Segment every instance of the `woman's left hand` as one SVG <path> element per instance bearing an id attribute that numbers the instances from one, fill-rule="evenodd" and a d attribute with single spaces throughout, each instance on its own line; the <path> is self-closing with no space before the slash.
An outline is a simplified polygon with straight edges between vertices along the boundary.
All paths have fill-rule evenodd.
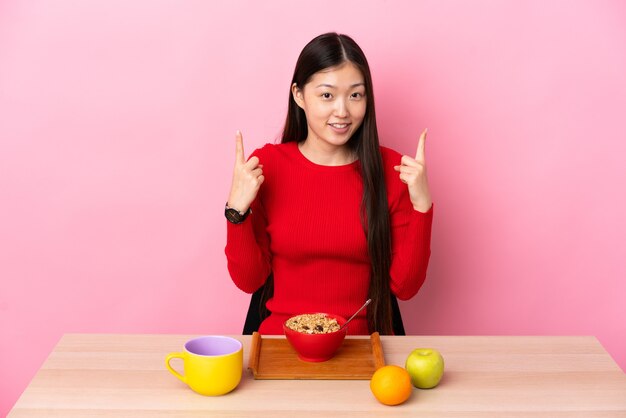
<path id="1" fill-rule="evenodd" d="M 427 129 L 421 133 L 419 140 L 415 159 L 405 155 L 401 158 L 401 165 L 393 167 L 399 174 L 400 180 L 407 185 L 411 201 L 415 210 L 424 213 L 428 211 L 432 205 L 432 201 L 428 185 L 427 173 L 425 159 L 425 142 Z"/>

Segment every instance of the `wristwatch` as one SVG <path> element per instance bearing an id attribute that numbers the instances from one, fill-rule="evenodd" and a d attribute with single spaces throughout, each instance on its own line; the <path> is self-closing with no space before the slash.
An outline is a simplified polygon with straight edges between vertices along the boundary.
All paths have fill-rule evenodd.
<path id="1" fill-rule="evenodd" d="M 245 220 L 251 212 L 251 208 L 249 208 L 243 213 L 235 209 L 228 206 L 228 202 L 226 202 L 225 209 L 225 216 L 228 221 L 234 224 L 239 224 L 245 221 Z"/>

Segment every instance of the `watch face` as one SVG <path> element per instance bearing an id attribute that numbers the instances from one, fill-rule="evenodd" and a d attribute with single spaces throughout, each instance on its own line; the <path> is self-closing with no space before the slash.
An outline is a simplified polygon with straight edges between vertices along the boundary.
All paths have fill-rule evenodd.
<path id="1" fill-rule="evenodd" d="M 229 208 L 225 210 L 225 215 L 228 221 L 235 224 L 240 223 L 242 222 L 242 218 L 241 214 L 235 209 Z"/>

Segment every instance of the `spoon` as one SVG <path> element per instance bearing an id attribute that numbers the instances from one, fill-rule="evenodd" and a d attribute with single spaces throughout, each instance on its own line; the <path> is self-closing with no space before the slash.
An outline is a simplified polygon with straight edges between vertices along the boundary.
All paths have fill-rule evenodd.
<path id="1" fill-rule="evenodd" d="M 370 299 L 368 299 L 350 318 L 340 327 L 338 331 L 339 331 L 345 327 L 353 318 L 369 304 L 372 300 Z"/>

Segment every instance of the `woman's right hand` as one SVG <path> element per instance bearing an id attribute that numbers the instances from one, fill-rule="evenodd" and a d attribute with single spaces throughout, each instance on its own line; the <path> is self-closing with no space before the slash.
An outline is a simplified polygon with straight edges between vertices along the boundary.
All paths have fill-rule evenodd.
<path id="1" fill-rule="evenodd" d="M 255 156 L 251 157 L 247 162 L 245 159 L 242 134 L 237 130 L 236 137 L 236 153 L 235 164 L 231 188 L 227 203 L 229 207 L 233 208 L 242 213 L 247 211 L 251 204 L 255 199 L 259 189 L 264 180 L 262 169 L 263 165 L 259 164 L 259 159 Z"/>

